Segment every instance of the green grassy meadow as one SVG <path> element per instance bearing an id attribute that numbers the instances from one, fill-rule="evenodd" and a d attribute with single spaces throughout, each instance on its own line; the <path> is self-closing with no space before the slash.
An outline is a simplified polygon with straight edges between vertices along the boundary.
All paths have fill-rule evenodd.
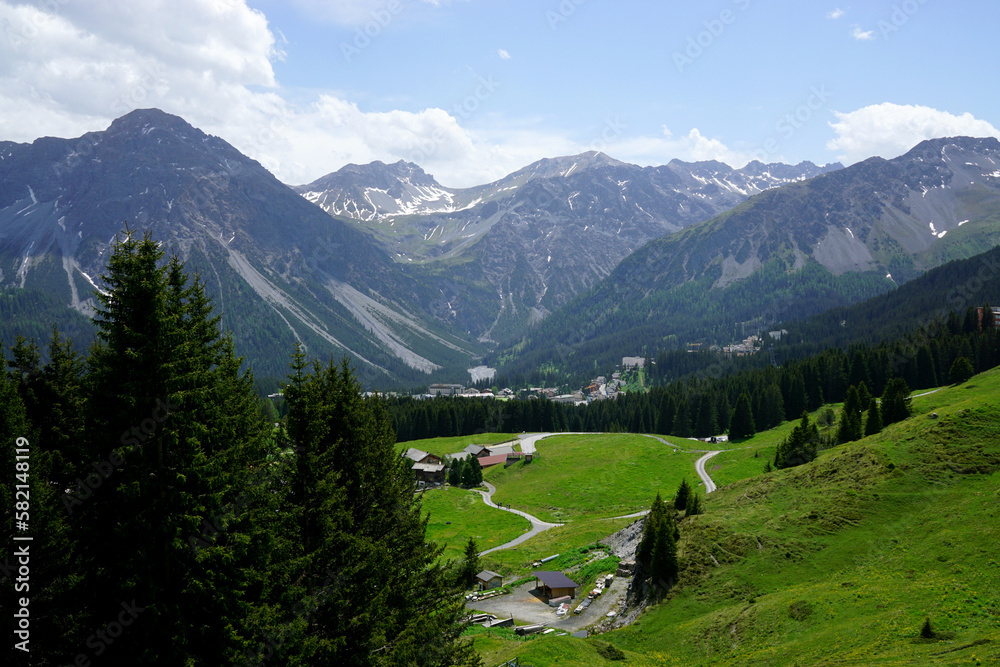
<path id="1" fill-rule="evenodd" d="M 693 466 L 699 454 L 677 451 L 649 437 L 624 434 L 554 436 L 538 441 L 536 448 L 539 455 L 530 463 L 519 463 L 505 469 L 498 466 L 487 470 L 484 478 L 496 486 L 495 501 L 530 513 L 546 521 L 562 523 L 576 520 L 620 516 L 646 509 L 650 506 L 657 492 L 672 497 L 684 476 L 692 484 L 699 482 Z"/>
<path id="2" fill-rule="evenodd" d="M 995 370 L 913 401 L 914 416 L 870 438 L 829 449 L 808 465 L 732 481 L 705 499 L 705 514 L 682 520 L 679 550 L 683 579 L 666 600 L 651 607 L 631 626 L 585 640 L 548 636 L 514 644 L 495 636 L 475 641 L 492 657 L 515 657 L 531 664 L 604 664 L 595 647 L 608 641 L 625 652 L 628 664 L 692 665 L 1000 665 L 1000 419 L 1000 371 Z M 940 636 L 932 640 L 916 639 L 926 617 Z M 747 460 L 736 457 L 725 464 L 735 469 Z M 761 443 L 761 458 L 770 445 Z"/>
<path id="3" fill-rule="evenodd" d="M 427 540 L 446 547 L 442 555 L 443 560 L 462 559 L 467 542 L 470 537 L 474 539 L 480 551 L 494 547 L 512 540 L 530 529 L 530 523 L 523 517 L 487 506 L 478 492 L 450 487 L 430 489 L 422 494 L 422 508 L 428 516 Z"/>
<path id="4" fill-rule="evenodd" d="M 711 459 L 705 467 L 718 487 L 761 474 L 768 460 L 773 461 L 778 444 L 789 436 L 794 427 L 800 422 L 796 420 L 788 421 L 772 429 L 758 433 L 744 440 L 720 444 L 716 448 L 726 450 Z M 815 423 L 828 408 L 839 414 L 840 404 L 824 406 L 816 411 L 809 413 L 810 422 Z M 827 427 L 820 426 L 821 434 L 827 434 Z"/>

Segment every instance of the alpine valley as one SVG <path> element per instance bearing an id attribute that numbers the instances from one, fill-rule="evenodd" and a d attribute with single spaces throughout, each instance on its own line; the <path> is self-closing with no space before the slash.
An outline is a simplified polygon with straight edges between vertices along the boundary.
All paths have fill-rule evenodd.
<path id="1" fill-rule="evenodd" d="M 1000 241 L 1000 141 L 962 138 L 926 141 L 896 160 L 871 159 L 849 167 L 750 163 L 738 170 L 718 162 L 672 162 L 659 167 L 638 167 L 597 152 L 540 160 L 493 183 L 465 189 L 447 188 L 412 163 L 350 165 L 306 185 L 289 187 L 223 140 L 205 134 L 178 117 L 154 109 L 131 112 L 102 131 L 74 139 L 41 138 L 28 145 L 0 141 L 0 300 L 7 322 L 31 323 L 34 336 L 54 322 L 84 343 L 91 335 L 81 315 L 92 312 L 112 242 L 124 229 L 148 233 L 200 275 L 240 353 L 252 361 L 257 377 L 283 377 L 296 340 L 318 357 L 349 355 L 368 387 L 413 387 L 436 381 L 468 381 L 467 368 L 483 362 L 512 373 L 553 367 L 564 381 L 624 354 L 650 354 L 694 341 L 722 344 L 750 329 L 806 316 L 882 293 L 944 262 L 982 252 Z M 0 335 L 11 340 L 15 332 L 5 323 Z"/>

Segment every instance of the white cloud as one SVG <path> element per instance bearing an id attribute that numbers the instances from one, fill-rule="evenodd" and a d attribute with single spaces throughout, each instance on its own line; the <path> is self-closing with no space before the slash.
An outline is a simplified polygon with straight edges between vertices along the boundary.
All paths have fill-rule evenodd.
<path id="1" fill-rule="evenodd" d="M 497 52 L 500 58 L 504 60 L 509 60 L 511 57 L 509 53 L 509 52 L 504 49 L 500 48 Z"/>
<path id="2" fill-rule="evenodd" d="M 828 13 L 827 16 L 828 19 L 836 20 L 844 16 L 847 13 L 842 9 L 838 7 Z"/>
<path id="3" fill-rule="evenodd" d="M 869 41 L 875 39 L 875 34 L 874 30 L 865 31 L 858 25 L 853 25 L 850 35 L 857 41 Z"/>
<path id="4" fill-rule="evenodd" d="M 706 137 L 697 128 L 693 128 L 686 134 L 675 137 L 668 128 L 662 127 L 662 136 L 647 136 L 623 137 L 609 141 L 606 147 L 600 150 L 617 159 L 641 165 L 661 165 L 674 158 L 686 161 L 718 160 L 732 167 L 742 167 L 754 158 L 750 153 L 731 148 L 718 139 Z M 593 149 L 584 146 L 584 150 Z"/>
<path id="5" fill-rule="evenodd" d="M 839 152 L 838 158 L 848 163 L 856 162 L 875 155 L 888 159 L 901 155 L 923 140 L 951 136 L 1000 137 L 1000 132 L 988 122 L 974 117 L 968 113 L 957 115 L 924 106 L 884 103 L 865 107 L 849 113 L 834 112 L 838 121 L 830 123 L 837 137 L 827 142 L 827 148 Z"/>
<path id="6" fill-rule="evenodd" d="M 364 109 L 344 95 L 328 92 L 300 102 L 301 91 L 283 91 L 271 65 L 282 56 L 264 15 L 235 0 L 136 0 L 124 6 L 107 0 L 49 5 L 51 12 L 0 0 L 0 25 L 10 28 L 0 42 L 0 140 L 31 141 L 40 136 L 78 137 L 85 132 L 106 129 L 113 120 L 137 108 L 156 107 L 178 115 L 208 133 L 215 134 L 258 161 L 285 183 L 306 183 L 349 162 L 408 160 L 419 164 L 446 185 L 461 187 L 489 182 L 541 158 L 599 149 L 618 159 L 644 164 L 661 164 L 675 157 L 686 160 L 718 159 L 738 167 L 750 158 L 695 129 L 675 137 L 667 129 L 653 137 L 628 137 L 624 128 L 601 127 L 589 138 L 571 138 L 557 131 L 543 130 L 538 119 L 523 119 L 517 123 L 490 113 L 489 95 L 496 84 L 481 78 L 469 79 L 469 97 L 451 112 L 440 109 L 374 111 Z"/>

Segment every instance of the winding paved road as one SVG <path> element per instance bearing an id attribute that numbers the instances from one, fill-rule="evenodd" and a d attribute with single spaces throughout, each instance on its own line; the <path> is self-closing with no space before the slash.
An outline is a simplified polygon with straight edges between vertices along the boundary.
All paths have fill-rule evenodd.
<path id="1" fill-rule="evenodd" d="M 705 493 L 707 494 L 713 492 L 717 487 L 705 469 L 705 465 L 708 460 L 720 453 L 722 450 L 708 452 L 696 461 L 695 465 L 697 473 L 705 485 Z"/>
<path id="2" fill-rule="evenodd" d="M 504 508 L 494 503 L 492 497 L 496 490 L 494 486 L 487 482 L 482 482 L 487 490 L 475 489 L 481 495 L 486 505 L 524 517 L 531 523 L 531 529 L 520 536 L 504 544 L 483 551 L 478 555 L 485 555 L 494 551 L 506 549 L 516 546 L 544 531 L 565 524 L 544 522 L 536 517 L 520 510 Z M 706 494 L 713 492 L 717 487 L 705 470 L 705 463 L 723 450 L 710 451 L 702 450 L 682 450 L 696 453 L 707 452 L 695 464 L 697 473 L 705 485 Z M 525 453 L 536 453 L 535 443 L 540 440 L 550 436 L 561 435 L 574 435 L 595 434 L 586 432 L 561 432 L 557 433 L 536 433 L 528 435 L 523 435 L 520 439 L 521 451 Z M 655 439 L 668 446 L 681 450 L 682 448 L 654 435 L 642 434 Z M 647 514 L 649 510 L 612 518 L 638 518 Z"/>
<path id="3" fill-rule="evenodd" d="M 565 524 L 544 522 L 534 516 L 520 510 L 503 508 L 499 506 L 492 501 L 492 495 L 496 490 L 494 486 L 486 481 L 482 483 L 487 487 L 487 491 L 475 490 L 482 495 L 485 504 L 489 506 L 516 514 L 525 518 L 531 523 L 531 529 L 513 540 L 506 543 L 479 553 L 479 555 L 484 555 L 497 550 L 506 549 L 516 546 L 544 531 Z"/>

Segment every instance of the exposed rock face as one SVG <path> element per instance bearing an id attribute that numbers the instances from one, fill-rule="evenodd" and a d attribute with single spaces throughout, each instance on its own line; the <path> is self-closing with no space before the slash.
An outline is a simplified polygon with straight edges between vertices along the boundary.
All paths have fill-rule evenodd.
<path id="1" fill-rule="evenodd" d="M 641 541 L 643 530 L 645 523 L 645 518 L 641 518 L 617 532 L 599 541 L 599 544 L 607 546 L 611 549 L 614 555 L 624 560 L 634 560 L 635 558 L 638 546 Z"/>
<path id="2" fill-rule="evenodd" d="M 633 345 L 655 346 L 669 335 L 680 341 L 701 340 L 722 344 L 734 339 L 734 326 L 747 321 L 761 323 L 808 316 L 831 307 L 852 303 L 885 291 L 947 261 L 982 253 L 1000 242 L 1000 141 L 994 138 L 979 139 L 962 137 L 925 141 L 906 154 L 892 160 L 874 158 L 815 178 L 768 190 L 707 221 L 658 238 L 627 257 L 582 300 L 570 303 L 524 343 L 518 341 L 517 356 L 501 350 L 493 360 L 523 358 L 522 367 L 505 369 L 516 372 L 547 363 L 559 352 L 550 341 L 565 342 L 561 361 L 574 355 L 591 366 L 599 353 L 613 359 L 613 340 L 631 340 Z"/>
<path id="3" fill-rule="evenodd" d="M 303 340 L 317 357 L 351 355 L 364 376 L 372 378 L 418 378 L 450 361 L 464 369 L 470 357 L 467 343 L 438 331 L 436 321 L 410 306 L 428 298 L 419 282 L 412 280 L 370 236 L 352 225 L 329 217 L 223 140 L 204 134 L 177 117 L 154 109 L 135 111 L 113 122 L 109 129 L 72 140 L 44 138 L 29 144 L 0 143 L 0 286 L 35 288 L 60 296 L 71 306 L 88 313 L 114 238 L 125 227 L 148 232 L 200 272 L 226 327 L 234 331 L 239 350 L 253 359 L 258 374 L 284 377 L 295 340 Z"/>
<path id="4" fill-rule="evenodd" d="M 351 165 L 296 190 L 332 215 L 348 217 L 377 236 L 400 262 L 430 262 L 426 269 L 445 265 L 453 282 L 449 310 L 441 316 L 486 341 L 514 336 L 611 272 L 623 258 L 650 240 L 707 219 L 738 204 L 754 194 L 840 168 L 839 164 L 820 168 L 808 162 L 794 166 L 753 162 L 738 171 L 718 162 L 685 163 L 675 160 L 664 166 L 644 168 L 621 162 L 596 151 L 579 155 L 541 160 L 496 182 L 463 190 L 444 188 L 416 166 L 410 163 Z"/>

